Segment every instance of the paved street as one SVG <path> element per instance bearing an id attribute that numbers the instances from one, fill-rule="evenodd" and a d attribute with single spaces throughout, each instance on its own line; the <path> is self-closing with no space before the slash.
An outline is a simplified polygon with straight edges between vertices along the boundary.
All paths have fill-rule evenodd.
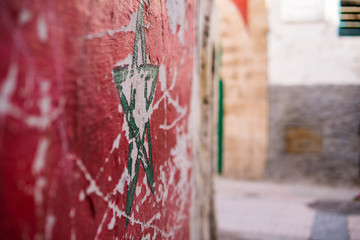
<path id="1" fill-rule="evenodd" d="M 216 197 L 217 219 L 219 234 L 221 240 L 322 240 L 360 240 L 360 216 L 359 214 L 360 204 L 350 201 L 360 190 L 360 189 L 335 188 L 302 184 L 283 184 L 264 182 L 254 182 L 236 181 L 218 177 L 216 180 Z"/>

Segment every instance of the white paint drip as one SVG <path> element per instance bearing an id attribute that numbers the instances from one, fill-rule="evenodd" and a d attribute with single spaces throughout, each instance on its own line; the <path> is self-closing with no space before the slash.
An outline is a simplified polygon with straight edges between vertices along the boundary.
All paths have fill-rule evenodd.
<path id="1" fill-rule="evenodd" d="M 99 239 L 100 233 L 101 235 L 103 225 L 107 217 L 107 212 L 105 212 L 101 221 L 97 229 L 96 236 L 95 234 L 94 240 L 95 240 Z"/>
<path id="2" fill-rule="evenodd" d="M 47 80 L 43 80 L 40 84 L 40 89 L 42 96 L 38 103 L 38 106 L 42 115 L 46 115 L 49 114 L 51 107 L 51 97 L 49 93 L 50 85 L 50 84 Z"/>
<path id="3" fill-rule="evenodd" d="M 71 234 L 70 239 L 72 240 L 76 240 L 76 232 L 75 228 L 71 228 Z"/>
<path id="4" fill-rule="evenodd" d="M 174 73 L 174 74 L 171 86 L 170 85 L 170 90 L 173 90 L 174 87 L 176 82 L 177 76 L 177 68 L 175 68 Z"/>
<path id="5" fill-rule="evenodd" d="M 12 63 L 9 69 L 8 74 L 4 80 L 3 83 L 1 90 L 0 99 L 0 114 L 6 114 L 11 104 L 9 102 L 10 99 L 14 93 L 16 88 L 18 71 L 18 66 L 16 63 Z"/>
<path id="6" fill-rule="evenodd" d="M 38 174 L 43 170 L 45 165 L 46 155 L 49 145 L 50 144 L 48 139 L 44 138 L 43 138 L 39 141 L 35 157 L 32 168 L 32 172 L 34 175 Z"/>
<path id="7" fill-rule="evenodd" d="M 121 137 L 121 133 L 119 133 L 113 143 L 112 148 L 110 152 L 111 155 L 114 151 L 114 150 L 119 148 L 119 145 Z"/>
<path id="8" fill-rule="evenodd" d="M 37 34 L 40 41 L 41 42 L 43 43 L 47 41 L 48 37 L 48 28 L 46 20 L 44 16 L 45 15 L 40 14 L 37 19 Z"/>
<path id="9" fill-rule="evenodd" d="M 114 210 L 113 212 L 113 216 L 107 227 L 108 230 L 113 230 L 116 222 L 116 214 Z"/>
<path id="10" fill-rule="evenodd" d="M 36 205 L 41 205 L 43 201 L 43 190 L 47 184 L 46 179 L 43 177 L 38 177 L 35 183 L 34 190 L 34 198 Z"/>
<path id="11" fill-rule="evenodd" d="M 51 240 L 52 238 L 52 234 L 53 230 L 56 220 L 55 216 L 52 214 L 50 214 L 46 216 L 45 231 L 45 240 Z"/>

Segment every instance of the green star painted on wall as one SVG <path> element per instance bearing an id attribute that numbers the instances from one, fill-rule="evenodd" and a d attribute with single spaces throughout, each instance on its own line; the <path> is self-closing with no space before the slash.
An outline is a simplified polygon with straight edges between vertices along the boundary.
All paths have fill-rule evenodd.
<path id="1" fill-rule="evenodd" d="M 158 66 L 147 63 L 145 38 L 144 19 L 144 6 L 143 1 L 140 1 L 137 16 L 133 56 L 131 65 L 126 65 L 113 68 L 115 82 L 122 107 L 125 113 L 125 117 L 129 128 L 129 133 L 128 172 L 130 176 L 130 182 L 127 186 L 126 211 L 127 216 L 130 216 L 135 190 L 139 173 L 140 163 L 145 171 L 148 184 L 152 193 L 154 194 L 154 182 L 153 165 L 151 145 L 150 122 L 150 116 L 152 111 L 151 107 L 154 99 L 155 88 L 159 70 Z M 127 228 L 129 218 L 126 218 L 126 226 Z"/>

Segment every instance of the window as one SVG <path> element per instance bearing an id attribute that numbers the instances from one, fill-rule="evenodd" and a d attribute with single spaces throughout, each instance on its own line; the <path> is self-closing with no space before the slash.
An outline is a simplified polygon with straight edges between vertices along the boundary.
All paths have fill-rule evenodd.
<path id="1" fill-rule="evenodd" d="M 339 35 L 342 36 L 360 36 L 360 0 L 341 0 L 340 3 L 340 16 Z"/>

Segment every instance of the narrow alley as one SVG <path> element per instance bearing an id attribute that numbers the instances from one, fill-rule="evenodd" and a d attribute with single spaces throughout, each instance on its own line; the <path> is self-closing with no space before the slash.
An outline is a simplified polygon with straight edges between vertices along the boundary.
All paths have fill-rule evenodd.
<path id="1" fill-rule="evenodd" d="M 351 201 L 358 193 L 358 188 L 327 187 L 306 183 L 283 183 L 238 181 L 226 179 L 219 177 L 216 180 L 216 200 L 217 220 L 220 240 L 320 240 L 324 239 L 329 240 L 356 240 L 360 239 L 360 202 Z"/>

